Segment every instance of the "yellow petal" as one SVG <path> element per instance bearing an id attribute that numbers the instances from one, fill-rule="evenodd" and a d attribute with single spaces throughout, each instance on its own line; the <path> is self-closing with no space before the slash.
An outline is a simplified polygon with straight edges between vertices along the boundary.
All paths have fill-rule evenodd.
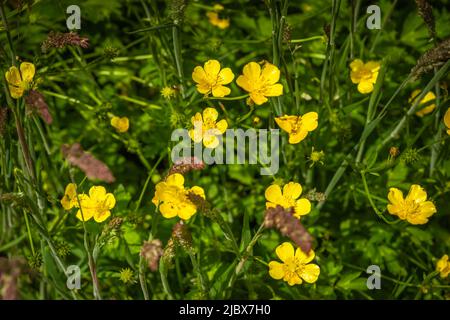
<path id="1" fill-rule="evenodd" d="M 28 83 L 32 81 L 35 74 L 35 68 L 34 64 L 28 62 L 24 62 L 20 64 L 20 69 L 23 81 L 27 82 Z"/>
<path id="2" fill-rule="evenodd" d="M 356 84 L 360 82 L 361 80 L 361 76 L 360 72 L 353 72 L 353 70 L 350 74 L 350 76 L 352 83 Z"/>
<path id="3" fill-rule="evenodd" d="M 186 220 L 190 219 L 196 212 L 197 210 L 195 206 L 195 205 L 188 203 L 190 204 L 184 204 L 186 205 L 182 206 L 178 213 L 178 215 L 181 219 Z"/>
<path id="4" fill-rule="evenodd" d="M 196 143 L 198 143 L 202 141 L 203 137 L 201 128 L 197 129 L 192 129 L 188 131 L 188 133 L 191 139 Z"/>
<path id="5" fill-rule="evenodd" d="M 224 119 L 220 120 L 220 121 L 216 123 L 216 127 L 220 132 L 222 134 L 227 130 L 228 124 L 226 120 Z"/>
<path id="6" fill-rule="evenodd" d="M 194 68 L 192 75 L 192 79 L 197 83 L 202 83 L 207 81 L 206 76 L 206 74 L 204 70 L 201 66 L 198 66 Z"/>
<path id="7" fill-rule="evenodd" d="M 275 203 L 279 202 L 280 198 L 282 198 L 282 194 L 281 189 L 279 185 L 273 184 L 274 185 L 270 185 L 265 191 L 265 199 L 270 202 Z"/>
<path id="8" fill-rule="evenodd" d="M 414 225 L 420 225 L 425 224 L 428 222 L 428 218 L 420 215 L 413 215 L 409 214 L 408 216 L 407 214 L 406 220 L 410 223 Z"/>
<path id="9" fill-rule="evenodd" d="M 277 66 L 274 65 L 269 63 L 265 63 L 263 67 L 261 74 L 262 79 L 260 80 L 268 84 L 272 84 L 272 85 L 279 81 L 280 75 L 280 71 Z"/>
<path id="10" fill-rule="evenodd" d="M 188 192 L 193 193 L 203 198 L 204 200 L 205 198 L 205 194 L 204 189 L 198 186 L 194 186 L 188 190 Z"/>
<path id="11" fill-rule="evenodd" d="M 298 218 L 301 216 L 308 214 L 311 210 L 311 204 L 309 200 L 305 198 L 300 198 L 302 199 L 297 200 L 295 206 L 295 211 L 294 216 Z"/>
<path id="12" fill-rule="evenodd" d="M 420 117 L 422 117 L 427 114 L 431 113 L 436 107 L 436 105 L 434 104 L 430 104 L 432 105 L 427 106 L 424 108 L 416 112 L 416 115 Z"/>
<path id="13" fill-rule="evenodd" d="M 229 68 L 224 68 L 219 72 L 218 79 L 218 83 L 221 84 L 228 84 L 232 82 L 234 78 L 234 75 L 231 69 Z"/>
<path id="14" fill-rule="evenodd" d="M 5 77 L 8 83 L 17 87 L 19 87 L 20 86 L 22 81 L 20 75 L 18 68 L 14 66 L 13 66 L 9 68 L 9 70 L 5 73 Z"/>
<path id="15" fill-rule="evenodd" d="M 296 199 L 301 195 L 302 191 L 302 186 L 298 183 L 294 182 L 290 182 L 283 186 L 283 196 L 293 198 L 291 199 Z"/>
<path id="16" fill-rule="evenodd" d="M 231 92 L 231 90 L 227 87 L 220 85 L 215 85 L 217 86 L 213 86 L 212 91 L 212 95 L 215 97 L 223 97 L 229 95 Z"/>
<path id="17" fill-rule="evenodd" d="M 396 205 L 402 203 L 404 200 L 402 191 L 396 188 L 390 188 L 389 191 L 388 196 L 388 200 L 394 205 Z"/>
<path id="18" fill-rule="evenodd" d="M 449 129 L 450 127 L 450 108 L 448 108 L 444 116 L 444 123 Z"/>
<path id="19" fill-rule="evenodd" d="M 219 140 L 215 134 L 208 134 L 208 133 L 204 135 L 203 140 L 203 145 L 208 148 L 214 149 L 215 148 L 219 145 Z"/>
<path id="20" fill-rule="evenodd" d="M 372 72 L 376 72 L 380 70 L 380 66 L 381 66 L 380 62 L 374 61 L 369 61 L 363 66 L 368 69 Z"/>
<path id="21" fill-rule="evenodd" d="M 319 276 L 320 272 L 320 268 L 318 265 L 314 264 L 307 264 L 309 265 L 304 266 L 300 274 L 300 276 L 304 281 L 308 283 L 312 283 L 316 282 Z"/>
<path id="22" fill-rule="evenodd" d="M 100 212 L 96 212 L 94 215 L 94 220 L 99 223 L 100 223 L 106 220 L 111 214 L 112 213 L 108 210 Z"/>
<path id="23" fill-rule="evenodd" d="M 86 221 L 90 220 L 93 216 L 93 210 L 87 209 L 82 207 L 82 211 L 79 209 L 77 212 L 76 217 L 81 221 L 83 221 L 83 217 L 85 222 Z"/>
<path id="24" fill-rule="evenodd" d="M 170 203 L 162 203 L 159 208 L 159 210 L 164 218 L 172 218 L 177 216 L 178 214 L 177 209 Z"/>
<path id="25" fill-rule="evenodd" d="M 291 243 L 287 242 L 284 242 L 276 248 L 276 253 L 278 257 L 279 257 L 281 261 L 286 262 L 287 259 L 294 257 L 294 249 Z"/>
<path id="26" fill-rule="evenodd" d="M 199 93 L 204 94 L 208 94 L 210 93 L 212 88 L 210 84 L 205 82 L 206 83 L 198 84 L 196 86 Z"/>
<path id="27" fill-rule="evenodd" d="M 8 86 L 9 88 L 10 94 L 13 99 L 17 99 L 23 96 L 24 90 L 22 87 L 15 87 L 10 85 Z"/>
<path id="28" fill-rule="evenodd" d="M 283 278 L 285 274 L 283 266 L 283 264 L 276 261 L 273 261 L 269 262 L 269 275 L 274 279 L 279 280 Z"/>
<path id="29" fill-rule="evenodd" d="M 263 95 L 257 92 L 254 92 L 250 93 L 250 98 L 255 104 L 260 105 L 261 105 L 268 101 L 268 99 Z"/>
<path id="30" fill-rule="evenodd" d="M 260 82 L 261 68 L 259 64 L 255 62 L 251 62 L 247 64 L 246 64 L 243 69 L 243 75 L 247 78 L 250 83 L 258 83 Z"/>
<path id="31" fill-rule="evenodd" d="M 429 91 L 421 101 L 420 103 L 423 104 L 436 99 L 436 98 L 435 94 L 431 91 Z"/>
<path id="32" fill-rule="evenodd" d="M 372 85 L 374 84 L 368 81 L 361 81 L 358 85 L 358 91 L 363 94 L 367 94 L 373 91 L 374 86 Z"/>
<path id="33" fill-rule="evenodd" d="M 90 188 L 89 193 L 89 197 L 93 200 L 103 200 L 106 196 L 106 189 L 102 186 L 94 186 Z"/>
<path id="34" fill-rule="evenodd" d="M 358 59 L 353 60 L 350 64 L 350 68 L 353 70 L 351 71 L 356 71 L 361 68 L 364 64 L 362 60 Z"/>
<path id="35" fill-rule="evenodd" d="M 203 118 L 205 122 L 210 121 L 214 122 L 216 121 L 218 117 L 218 113 L 216 109 L 212 108 L 205 108 L 203 112 Z"/>
<path id="36" fill-rule="evenodd" d="M 409 103 L 412 103 L 415 99 L 420 93 L 422 91 L 419 89 L 417 89 L 413 91 L 410 96 L 408 100 Z"/>
<path id="37" fill-rule="evenodd" d="M 203 119 L 201 113 L 197 112 L 191 119 L 191 121 L 192 125 L 197 126 L 201 128 L 202 127 Z"/>
<path id="38" fill-rule="evenodd" d="M 289 139 L 288 142 L 291 144 L 296 144 L 300 142 L 305 139 L 308 133 L 308 131 L 304 130 L 300 130 L 294 133 L 290 133 L 289 135 Z"/>
<path id="39" fill-rule="evenodd" d="M 309 253 L 307 254 L 302 251 L 301 248 L 297 248 L 295 254 L 295 258 L 302 264 L 306 264 L 310 262 L 314 259 L 315 255 L 314 251 L 311 249 Z"/>
<path id="40" fill-rule="evenodd" d="M 408 195 L 406 196 L 406 200 L 418 202 L 422 202 L 426 201 L 427 197 L 427 194 L 425 190 L 419 185 L 413 184 L 410 188 Z"/>
<path id="41" fill-rule="evenodd" d="M 69 196 L 71 198 L 75 197 L 77 193 L 76 194 L 77 185 L 74 183 L 70 183 L 66 186 L 65 190 L 65 194 Z"/>
<path id="42" fill-rule="evenodd" d="M 377 72 L 373 72 L 371 77 L 369 79 L 370 82 L 374 84 L 376 83 L 377 79 L 379 73 Z"/>
<path id="43" fill-rule="evenodd" d="M 289 277 L 288 279 L 286 276 L 284 280 L 287 281 L 290 286 L 296 285 L 297 284 L 301 284 L 302 282 L 301 278 L 296 274 L 294 274 Z"/>
<path id="44" fill-rule="evenodd" d="M 116 203 L 116 200 L 113 194 L 111 193 L 107 193 L 104 201 L 104 205 L 109 209 L 115 208 L 114 207 Z"/>
<path id="45" fill-rule="evenodd" d="M 204 70 L 207 76 L 212 78 L 215 79 L 217 78 L 220 70 L 220 65 L 219 61 L 215 60 L 208 60 L 204 65 Z"/>
<path id="46" fill-rule="evenodd" d="M 254 83 L 249 80 L 246 76 L 240 75 L 237 79 L 236 81 L 237 85 L 241 87 L 243 89 L 248 92 L 252 92 L 254 89 Z"/>
<path id="47" fill-rule="evenodd" d="M 433 215 L 433 214 L 437 212 L 437 210 L 433 202 L 429 201 L 424 201 L 426 202 L 422 202 L 419 206 L 419 210 L 420 214 L 421 215 L 425 217 L 429 217 Z"/>
<path id="48" fill-rule="evenodd" d="M 301 117 L 302 130 L 303 129 L 308 131 L 312 131 L 316 129 L 318 125 L 318 114 L 315 112 L 309 112 L 305 114 Z"/>
<path id="49" fill-rule="evenodd" d="M 276 116 L 275 121 L 280 128 L 285 131 L 289 133 L 292 131 L 293 124 L 294 124 L 299 121 L 299 117 L 297 116 L 283 116 L 281 117 L 277 117 Z"/>
<path id="50" fill-rule="evenodd" d="M 265 87 L 263 92 L 264 96 L 272 97 L 277 96 L 281 96 L 283 93 L 283 88 L 282 84 L 278 84 L 269 85 Z"/>
<path id="51" fill-rule="evenodd" d="M 182 188 L 184 188 L 184 177 L 180 174 L 178 172 L 167 177 L 166 181 L 167 185 L 174 186 Z"/>

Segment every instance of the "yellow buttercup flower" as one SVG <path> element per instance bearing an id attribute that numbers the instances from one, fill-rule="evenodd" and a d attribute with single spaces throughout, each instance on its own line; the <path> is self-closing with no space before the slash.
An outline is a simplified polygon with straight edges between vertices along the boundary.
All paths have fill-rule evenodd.
<path id="1" fill-rule="evenodd" d="M 448 108 L 444 116 L 444 123 L 448 129 L 447 130 L 447 134 L 450 135 L 450 108 Z"/>
<path id="2" fill-rule="evenodd" d="M 279 96 L 283 94 L 283 86 L 278 82 L 280 78 L 280 70 L 274 65 L 267 62 L 264 64 L 263 69 L 257 62 L 250 62 L 243 67 L 243 75 L 241 75 L 237 78 L 236 82 L 240 87 L 249 92 L 250 97 L 247 103 L 253 103 L 260 105 L 268 101 L 267 97 Z"/>
<path id="3" fill-rule="evenodd" d="M 117 132 L 122 133 L 127 132 L 129 128 L 129 119 L 126 117 L 121 117 L 114 116 L 111 120 L 111 125 L 115 128 Z"/>
<path id="4" fill-rule="evenodd" d="M 205 199 L 205 195 L 204 191 L 201 187 L 195 186 L 189 189 L 184 188 L 184 177 L 178 172 L 167 177 L 166 180 L 158 183 L 155 188 L 155 193 L 152 202 L 157 206 L 159 206 L 159 210 L 164 218 L 172 218 L 177 216 L 184 220 L 187 220 L 197 212 L 197 207 L 188 197 L 189 193 L 192 193 Z"/>
<path id="5" fill-rule="evenodd" d="M 191 121 L 194 127 L 193 129 L 189 130 L 189 135 L 194 142 L 198 143 L 203 141 L 203 145 L 208 148 L 215 148 L 218 146 L 219 142 L 218 136 L 222 135 L 226 130 L 228 126 L 227 120 L 223 119 L 217 122 L 216 121 L 218 117 L 218 112 L 213 108 L 207 108 L 203 110 L 203 115 L 197 112 L 191 119 Z"/>
<path id="6" fill-rule="evenodd" d="M 311 210 L 311 204 L 309 200 L 305 198 L 299 198 L 302 193 L 302 186 L 298 183 L 290 182 L 285 184 L 282 191 L 280 186 L 275 184 L 271 185 L 267 188 L 265 192 L 266 204 L 266 208 L 275 207 L 279 205 L 286 209 L 290 208 L 294 208 L 294 216 L 300 219 L 301 216 L 308 214 Z"/>
<path id="7" fill-rule="evenodd" d="M 93 217 L 93 210 L 92 212 L 91 207 L 89 196 L 83 193 L 81 194 L 77 194 L 77 186 L 73 183 L 69 183 L 66 187 L 64 195 L 60 202 L 65 210 L 69 210 L 73 208 L 78 208 L 77 217 L 81 220 L 82 215 L 80 211 L 83 211 L 83 215 L 86 221 Z M 81 210 L 79 208 L 81 204 Z"/>
<path id="8" fill-rule="evenodd" d="M 10 67 L 8 71 L 5 73 L 5 77 L 8 83 L 9 90 L 12 98 L 17 99 L 23 96 L 24 92 L 27 90 L 32 89 L 33 85 L 33 80 L 35 73 L 35 68 L 34 64 L 27 62 L 22 62 L 20 65 L 20 70 L 15 66 Z"/>
<path id="9" fill-rule="evenodd" d="M 275 261 L 270 261 L 269 266 L 269 273 L 271 277 L 277 280 L 283 279 L 285 281 L 291 286 L 296 284 L 300 284 L 304 281 L 308 283 L 313 283 L 317 281 L 320 273 L 320 268 L 318 265 L 310 263 L 316 255 L 312 249 L 307 255 L 299 248 L 296 249 L 294 254 L 294 248 L 291 243 L 285 242 L 276 248 L 276 253 L 278 257 L 282 262 L 282 263 Z"/>
<path id="10" fill-rule="evenodd" d="M 201 93 L 207 95 L 211 94 L 215 97 L 223 97 L 229 95 L 231 91 L 230 88 L 223 86 L 230 83 L 234 80 L 234 75 L 230 68 L 223 68 L 222 70 L 219 61 L 215 60 L 208 60 L 204 65 L 204 67 L 199 66 L 195 67 L 192 76 L 193 80 L 197 83 L 197 90 Z"/>
<path id="11" fill-rule="evenodd" d="M 99 223 L 105 221 L 111 214 L 110 210 L 114 208 L 116 201 L 114 195 L 111 193 L 107 193 L 105 188 L 102 186 L 92 186 L 89 191 L 89 195 L 81 206 L 82 211 L 83 209 L 82 215 L 79 209 L 76 215 L 78 219 L 83 220 L 82 218 L 83 216 L 86 221 L 93 217 L 95 221 Z"/>
<path id="12" fill-rule="evenodd" d="M 432 216 L 437 211 L 435 206 L 432 201 L 427 201 L 427 192 L 420 186 L 415 184 L 410 187 L 409 193 L 404 200 L 402 191 L 396 188 L 390 188 L 388 196 L 389 203 L 387 206 L 388 211 L 390 214 L 398 216 L 400 219 L 405 220 L 412 224 L 424 224 L 428 222 L 428 218 Z"/>
<path id="13" fill-rule="evenodd" d="M 416 116 L 422 117 L 427 114 L 431 113 L 436 107 L 435 103 L 428 105 L 422 109 L 416 112 Z M 431 91 L 430 90 L 420 102 L 419 105 L 423 105 L 430 101 L 435 100 L 436 98 L 435 94 Z M 409 103 L 413 103 L 417 96 L 421 93 L 421 89 L 417 89 L 412 92 L 412 93 L 408 101 Z"/>
<path id="14" fill-rule="evenodd" d="M 450 273 L 450 264 L 448 260 L 449 258 L 447 254 L 445 254 L 445 255 L 441 257 L 442 258 L 438 260 L 436 266 L 436 270 L 441 273 L 440 274 L 441 278 L 447 278 Z"/>
<path id="15" fill-rule="evenodd" d="M 217 27 L 221 29 L 225 29 L 229 27 L 230 23 L 229 19 L 223 19 L 219 18 L 219 14 L 216 12 L 207 12 L 206 14 L 209 20 L 210 24 Z"/>
<path id="16" fill-rule="evenodd" d="M 76 190 L 77 186 L 73 183 L 69 183 L 66 187 L 65 189 L 65 193 L 63 197 L 60 201 L 61 204 L 64 209 L 65 210 L 69 210 L 73 208 L 78 206 L 78 203 L 76 195 L 77 195 Z"/>
<path id="17" fill-rule="evenodd" d="M 276 117 L 275 120 L 278 125 L 282 130 L 286 131 L 289 135 L 289 144 L 297 144 L 307 137 L 308 132 L 312 131 L 316 129 L 318 125 L 318 114 L 315 112 L 309 112 L 301 116 L 287 115 L 280 117 Z"/>
<path id="18" fill-rule="evenodd" d="M 215 4 L 213 7 L 213 11 L 207 12 L 206 14 L 209 19 L 210 24 L 217 27 L 221 29 L 225 29 L 229 27 L 230 24 L 229 19 L 220 19 L 218 13 L 223 10 L 225 10 L 223 6 L 219 4 Z"/>
<path id="19" fill-rule="evenodd" d="M 359 92 L 363 94 L 367 94 L 373 91 L 375 82 L 376 83 L 380 67 L 380 63 L 375 61 L 370 61 L 366 63 L 359 59 L 355 59 L 350 65 L 351 70 L 350 77 L 351 75 L 351 80 L 354 84 L 358 84 L 357 88 Z"/>

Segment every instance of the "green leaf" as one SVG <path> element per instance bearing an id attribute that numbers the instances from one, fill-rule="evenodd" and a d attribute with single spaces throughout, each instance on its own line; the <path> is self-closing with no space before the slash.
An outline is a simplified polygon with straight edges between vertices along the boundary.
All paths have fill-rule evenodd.
<path id="1" fill-rule="evenodd" d="M 222 263 L 211 282 L 213 284 L 210 290 L 210 297 L 214 299 L 221 299 L 225 298 L 225 294 L 226 294 L 225 290 L 231 277 L 235 270 L 237 262 L 235 260 L 232 264 Z"/>
<path id="2" fill-rule="evenodd" d="M 242 228 L 241 237 L 240 251 L 244 250 L 251 240 L 251 233 L 249 223 L 249 216 L 247 210 L 244 210 L 243 224 Z"/>
<path id="3" fill-rule="evenodd" d="M 356 272 L 354 272 L 348 273 L 342 276 L 340 280 L 337 282 L 336 286 L 345 290 L 356 289 L 353 287 L 358 287 L 360 285 L 359 282 L 356 284 L 352 284 L 361 274 L 360 270 Z"/>

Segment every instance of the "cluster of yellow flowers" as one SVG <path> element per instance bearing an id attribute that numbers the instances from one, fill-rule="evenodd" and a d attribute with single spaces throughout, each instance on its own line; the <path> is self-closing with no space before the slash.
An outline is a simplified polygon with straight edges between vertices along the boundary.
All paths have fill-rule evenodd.
<path id="1" fill-rule="evenodd" d="M 243 67 L 243 74 L 238 77 L 236 81 L 237 85 L 246 90 L 249 94 L 248 104 L 254 103 L 260 105 L 268 101 L 267 97 L 273 97 L 283 95 L 283 86 L 278 83 L 280 76 L 280 70 L 275 65 L 265 62 L 262 68 L 257 62 L 250 62 Z M 206 95 L 212 94 L 213 97 L 224 97 L 230 94 L 231 90 L 225 86 L 233 81 L 234 75 L 230 68 L 221 68 L 220 62 L 216 60 L 208 60 L 203 67 L 199 66 L 195 67 L 192 76 L 193 80 L 197 83 L 197 91 Z"/>
<path id="2" fill-rule="evenodd" d="M 178 217 L 184 220 L 190 219 L 197 211 L 197 207 L 189 198 L 190 193 L 205 199 L 205 195 L 204 191 L 201 187 L 197 186 L 187 189 L 184 186 L 184 178 L 180 173 L 176 173 L 168 176 L 165 180 L 158 183 L 155 188 L 155 193 L 152 201 L 159 209 L 164 218 L 169 218 Z"/>
<path id="3" fill-rule="evenodd" d="M 74 207 L 78 209 L 76 216 L 80 221 L 87 221 L 93 218 L 96 222 L 100 223 L 106 220 L 111 214 L 110 210 L 114 208 L 116 201 L 114 195 L 111 193 L 107 193 L 105 188 L 102 186 L 92 186 L 89 191 L 88 195 L 83 193 L 78 195 L 77 190 L 77 186 L 73 183 L 69 183 L 66 187 L 64 197 L 60 200 L 62 207 L 66 210 L 70 210 Z"/>
<path id="4" fill-rule="evenodd" d="M 317 280 L 320 273 L 320 266 L 313 264 L 307 264 L 314 259 L 315 254 L 312 248 L 307 255 L 299 248 L 296 249 L 294 255 L 294 248 L 291 243 L 285 242 L 276 248 L 276 254 L 283 263 L 272 261 L 269 264 L 269 273 L 271 277 L 277 280 L 282 279 L 290 285 L 301 284 L 303 280 L 308 283 L 313 283 Z M 309 200 L 305 198 L 300 198 L 302 192 L 302 188 L 301 184 L 294 182 L 289 182 L 283 186 L 283 190 L 279 185 L 274 184 L 268 187 L 265 192 L 266 204 L 266 208 L 276 207 L 278 205 L 286 209 L 293 208 L 295 217 L 299 219 L 304 215 L 308 214 L 311 210 L 311 204 Z"/>
<path id="5" fill-rule="evenodd" d="M 357 88 L 360 93 L 365 94 L 371 93 L 377 80 L 380 67 L 380 63 L 375 61 L 369 61 L 365 64 L 361 59 L 356 59 L 349 64 L 351 69 L 350 76 L 351 80 L 354 84 L 358 84 Z M 423 97 L 419 103 L 419 105 L 424 107 L 416 112 L 416 116 L 422 117 L 432 112 L 436 109 L 436 104 L 432 102 L 436 99 L 436 95 L 431 90 Z M 444 123 L 448 129 L 446 133 L 450 135 L 450 113 L 448 109 L 444 116 Z M 412 92 L 408 101 L 410 103 L 414 103 L 418 95 L 421 93 L 421 89 L 417 89 Z"/>
<path id="6" fill-rule="evenodd" d="M 251 62 L 245 65 L 243 69 L 243 74 L 238 77 L 236 81 L 237 85 L 244 89 L 249 93 L 248 104 L 252 104 L 261 105 L 268 101 L 268 97 L 275 97 L 283 94 L 283 85 L 277 82 L 280 80 L 280 70 L 274 65 L 266 61 L 262 66 L 255 62 Z M 215 97 L 221 98 L 230 94 L 231 90 L 225 86 L 233 81 L 234 75 L 230 68 L 221 68 L 220 62 L 216 60 L 208 60 L 204 65 L 195 67 L 192 74 L 192 78 L 196 84 L 198 92 L 207 95 L 211 94 Z M 214 108 L 206 108 L 202 116 L 199 112 L 193 117 L 191 121 L 193 125 L 197 124 L 197 131 L 191 130 L 190 135 L 193 141 L 197 143 L 203 141 L 204 147 L 215 148 L 218 144 L 217 136 L 224 133 L 228 126 L 226 120 L 222 120 L 215 124 L 218 115 Z M 318 114 L 315 112 L 308 112 L 302 116 L 300 115 L 286 115 L 274 118 L 280 128 L 289 134 L 289 144 L 297 144 L 307 137 L 308 132 L 315 130 L 318 125 Z"/>
<path id="7" fill-rule="evenodd" d="M 248 92 L 249 96 L 247 103 L 261 105 L 267 102 L 269 97 L 275 97 L 283 94 L 283 86 L 280 82 L 280 71 L 277 66 L 265 61 L 262 65 L 255 62 L 250 62 L 244 66 L 242 75 L 237 78 L 236 84 Z M 276 249 L 277 254 L 284 264 L 272 261 L 269 265 L 270 269 L 269 274 L 276 279 L 283 279 L 291 285 L 303 283 L 301 279 L 307 282 L 312 283 L 316 281 L 321 269 L 315 264 L 306 264 L 314 258 L 313 250 L 307 255 L 298 248 L 295 255 L 293 246 L 289 243 L 284 243 Z M 220 62 L 216 60 L 209 60 L 202 66 L 196 66 L 192 74 L 192 78 L 197 85 L 198 92 L 220 98 L 228 95 L 232 92 L 226 85 L 233 81 L 234 75 L 230 68 L 221 68 Z M 285 208 L 294 208 L 294 216 L 298 218 L 309 213 L 311 209 L 311 202 L 305 198 L 300 198 L 302 187 L 299 183 L 289 182 L 282 188 L 275 184 L 268 187 L 265 192 L 266 208 L 275 207 L 279 205 Z M 195 128 L 188 131 L 191 138 L 196 144 L 203 141 L 204 147 L 215 148 L 219 143 L 218 136 L 226 131 L 228 124 L 224 119 L 217 122 L 218 114 L 214 108 L 206 108 L 202 114 L 198 113 L 190 119 Z M 309 112 L 303 115 L 287 115 L 276 117 L 275 121 L 280 128 L 289 134 L 289 144 L 296 144 L 305 139 L 309 133 L 318 127 L 318 114 L 314 112 Z"/>

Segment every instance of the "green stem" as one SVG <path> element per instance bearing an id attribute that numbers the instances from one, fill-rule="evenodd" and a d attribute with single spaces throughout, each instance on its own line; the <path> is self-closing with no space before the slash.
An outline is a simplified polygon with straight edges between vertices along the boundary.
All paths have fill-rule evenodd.
<path id="1" fill-rule="evenodd" d="M 27 214 L 24 210 L 24 216 L 26 224 L 27 232 L 29 241 L 33 256 L 35 256 L 35 250 L 32 237 L 30 228 L 29 223 L 28 216 L 27 218 Z"/>
<path id="2" fill-rule="evenodd" d="M 362 182 L 363 182 L 365 193 L 368 199 L 370 204 L 374 211 L 378 216 L 380 218 L 385 222 L 389 224 L 395 224 L 401 221 L 402 220 L 391 221 L 387 220 L 383 215 L 383 213 L 378 210 L 371 196 L 366 179 L 364 171 L 361 171 Z"/>
<path id="3" fill-rule="evenodd" d="M 208 97 L 205 99 L 210 100 L 221 100 L 232 101 L 244 99 L 248 97 L 249 95 L 250 94 L 246 94 L 244 95 L 233 97 Z"/>
<path id="4" fill-rule="evenodd" d="M 179 32 L 179 28 L 180 28 L 177 22 L 174 23 L 176 24 L 172 27 L 173 43 L 176 66 L 176 67 L 180 83 L 180 91 L 183 99 L 185 98 L 184 83 L 184 77 L 182 63 L 181 46 L 181 42 Z"/>

